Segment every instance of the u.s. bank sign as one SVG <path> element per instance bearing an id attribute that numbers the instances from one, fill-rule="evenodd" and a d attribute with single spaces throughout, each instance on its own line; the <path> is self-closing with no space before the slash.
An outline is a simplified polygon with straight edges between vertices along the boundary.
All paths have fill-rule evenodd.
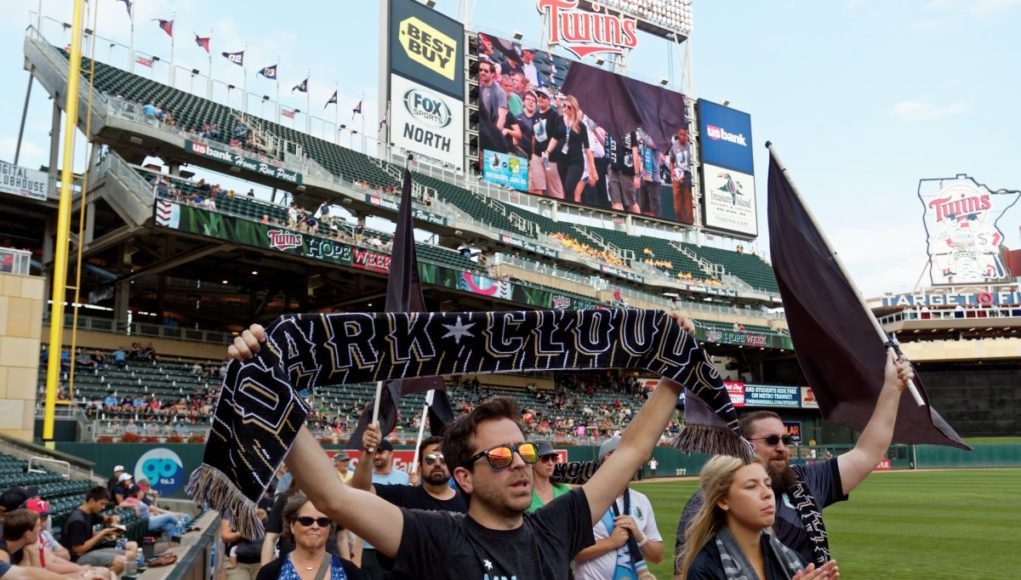
<path id="1" fill-rule="evenodd" d="M 391 77 L 391 139 L 394 144 L 406 150 L 449 164 L 459 170 L 463 168 L 464 150 L 464 131 L 463 104 L 458 100 L 393 73 Z"/>

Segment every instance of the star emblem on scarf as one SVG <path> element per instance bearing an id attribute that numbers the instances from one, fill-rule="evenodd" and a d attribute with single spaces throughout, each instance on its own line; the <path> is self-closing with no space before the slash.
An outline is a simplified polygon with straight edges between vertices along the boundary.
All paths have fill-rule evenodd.
<path id="1" fill-rule="evenodd" d="M 484 566 L 487 571 L 491 571 L 493 569 L 493 565 L 491 561 L 487 559 L 483 559 L 483 564 Z"/>
<path id="2" fill-rule="evenodd" d="M 463 324 L 460 316 L 458 316 L 454 325 L 443 324 L 442 326 L 449 331 L 440 338 L 453 338 L 458 345 L 462 337 L 472 338 L 473 336 L 469 329 L 474 326 L 476 323 Z"/>

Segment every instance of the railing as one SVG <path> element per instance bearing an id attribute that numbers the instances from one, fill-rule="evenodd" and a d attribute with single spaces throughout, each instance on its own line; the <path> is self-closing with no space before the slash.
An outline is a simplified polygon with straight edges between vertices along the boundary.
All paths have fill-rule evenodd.
<path id="1" fill-rule="evenodd" d="M 8 273 L 18 275 L 29 275 L 31 263 L 31 252 L 5 247 L 0 247 L 0 273 Z"/>
<path id="2" fill-rule="evenodd" d="M 135 322 L 129 325 L 123 322 L 119 323 L 112 320 L 85 316 L 78 316 L 78 331 L 82 330 L 129 335 L 130 336 L 141 336 L 228 345 L 232 343 L 234 336 L 229 333 L 172 327 L 139 322 Z M 64 328 L 71 328 L 72 315 L 66 314 Z M 44 323 L 49 323 L 48 309 L 44 314 Z"/>
<path id="3" fill-rule="evenodd" d="M 65 473 L 64 474 L 64 479 L 71 480 L 71 465 L 69 462 L 42 456 L 32 456 L 28 459 L 27 472 L 32 473 L 45 473 L 48 471 L 53 471 L 52 468 L 48 470 L 43 468 L 33 467 L 39 464 L 52 464 L 61 467 Z"/>

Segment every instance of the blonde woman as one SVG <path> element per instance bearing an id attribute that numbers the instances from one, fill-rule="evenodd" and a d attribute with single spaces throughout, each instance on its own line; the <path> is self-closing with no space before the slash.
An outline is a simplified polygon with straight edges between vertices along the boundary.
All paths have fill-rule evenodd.
<path id="1" fill-rule="evenodd" d="M 565 193 L 569 196 L 569 200 L 580 203 L 582 199 L 582 193 L 586 185 L 583 175 L 587 172 L 588 176 L 588 185 L 594 186 L 597 181 L 597 174 L 593 152 L 590 145 L 588 130 L 582 121 L 583 115 L 577 99 L 572 95 L 567 95 L 564 100 L 562 108 L 564 131 L 556 141 L 562 144 L 561 154 L 558 164 L 558 170 Z"/>
<path id="2" fill-rule="evenodd" d="M 813 564 L 806 568 L 800 556 L 782 544 L 770 531 L 775 518 L 775 500 L 770 480 L 763 465 L 756 462 L 747 465 L 740 459 L 727 456 L 717 456 L 710 460 L 701 471 L 701 486 L 706 500 L 688 529 L 684 552 L 677 557 L 682 559 L 680 578 L 694 580 L 718 579 L 723 580 L 815 580 L 840 578 L 835 560 L 817 569 Z"/>

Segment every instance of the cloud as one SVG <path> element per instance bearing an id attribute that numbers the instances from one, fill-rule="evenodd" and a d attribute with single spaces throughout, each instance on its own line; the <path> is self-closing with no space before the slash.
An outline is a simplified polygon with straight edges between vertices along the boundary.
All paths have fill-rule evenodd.
<path id="1" fill-rule="evenodd" d="M 27 139 L 23 139 L 22 144 L 19 161 L 19 165 L 33 169 L 37 169 L 39 166 L 47 163 L 48 153 L 47 148 Z M 17 142 L 17 137 L 0 137 L 0 159 L 13 163 Z"/>
<path id="2" fill-rule="evenodd" d="M 894 104 L 890 111 L 890 115 L 899 120 L 904 122 L 929 121 L 966 112 L 968 108 L 967 104 L 962 102 L 956 102 L 941 106 L 933 103 L 919 100 L 904 100 Z"/>
<path id="3" fill-rule="evenodd" d="M 930 0 L 926 7 L 928 10 L 957 11 L 965 12 L 974 18 L 980 19 L 984 18 L 1021 7 L 1021 0 Z"/>
<path id="4" fill-rule="evenodd" d="M 853 280 L 866 297 L 880 296 L 885 292 L 906 290 L 913 287 L 922 268 L 928 260 L 925 233 L 920 223 L 910 221 L 898 225 L 892 224 L 834 228 L 830 233 L 832 247 L 840 256 Z"/>

